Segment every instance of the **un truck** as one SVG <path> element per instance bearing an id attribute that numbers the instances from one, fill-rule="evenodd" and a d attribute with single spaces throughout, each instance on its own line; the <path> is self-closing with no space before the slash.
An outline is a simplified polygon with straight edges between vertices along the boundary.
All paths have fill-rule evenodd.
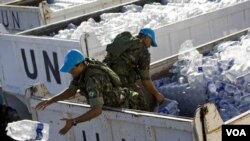
<path id="1" fill-rule="evenodd" d="M 15 33 L 29 29 L 53 23 L 87 13 L 110 7 L 124 3 L 130 2 L 133 0 L 98 0 L 86 1 L 88 0 L 71 1 L 55 0 L 54 2 L 49 4 L 46 0 L 15 0 L 9 1 L 0 5 L 0 21 L 10 33 Z"/>
<path id="2" fill-rule="evenodd" d="M 132 140 L 139 141 L 162 141 L 166 140 L 177 141 L 222 141 L 222 126 L 229 125 L 249 125 L 250 121 L 250 110 L 247 111 L 224 122 L 214 103 L 208 103 L 198 106 L 198 104 L 193 117 L 182 116 L 166 115 L 158 113 L 127 109 L 104 107 L 103 113 L 98 117 L 89 121 L 74 126 L 65 136 L 60 136 L 57 131 L 62 128 L 65 123 L 59 120 L 63 117 L 72 118 L 82 114 L 90 109 L 89 105 L 85 104 L 80 96 L 75 97 L 72 99 L 55 103 L 49 106 L 44 111 L 38 111 L 33 108 L 43 99 L 48 98 L 52 95 L 43 83 L 37 83 L 27 87 L 25 94 L 25 100 L 30 112 L 32 113 L 32 119 L 51 124 L 50 125 L 50 133 L 49 140 L 76 141 L 82 140 L 85 141 L 90 141 L 94 140 L 101 141 L 128 141 Z M 150 70 L 153 81 L 170 75 L 169 70 L 178 59 L 179 53 L 151 64 L 151 68 Z M 235 40 L 244 35 L 250 30 L 248 29 L 236 33 L 210 42 L 194 48 L 204 55 L 209 52 L 217 44 L 227 41 Z M 60 47 L 57 52 L 65 52 L 65 50 Z M 184 106 L 189 107 L 189 104 Z"/>

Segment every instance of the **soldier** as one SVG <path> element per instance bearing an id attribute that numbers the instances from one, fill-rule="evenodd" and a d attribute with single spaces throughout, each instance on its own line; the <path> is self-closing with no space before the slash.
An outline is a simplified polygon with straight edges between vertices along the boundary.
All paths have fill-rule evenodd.
<path id="1" fill-rule="evenodd" d="M 155 39 L 155 34 L 153 30 L 149 28 L 144 28 L 140 30 L 140 31 L 138 36 L 134 37 L 128 32 L 124 32 L 120 34 L 119 33 L 111 44 L 107 45 L 107 55 L 103 61 L 113 70 L 118 74 L 121 80 L 123 88 L 124 87 L 132 88 L 135 91 L 139 92 L 141 101 L 144 106 L 143 110 L 148 110 L 152 111 L 152 107 L 146 104 L 145 97 L 142 93 L 143 93 L 136 84 L 136 80 L 141 80 L 142 84 L 147 91 L 152 94 L 158 103 L 162 103 L 164 100 L 164 96 L 159 92 L 157 90 L 154 86 L 151 80 L 149 72 L 150 62 L 150 54 L 148 50 L 149 46 L 157 47 Z"/>
<path id="2" fill-rule="evenodd" d="M 127 88 L 123 89 L 120 87 L 121 83 L 119 77 L 108 67 L 104 63 L 84 57 L 84 56 L 79 50 L 73 49 L 69 51 L 65 57 L 64 63 L 60 70 L 62 72 L 67 72 L 71 74 L 73 78 L 68 88 L 63 91 L 57 95 L 47 100 L 42 101 L 36 105 L 36 109 L 40 109 L 42 110 L 51 104 L 57 101 L 68 99 L 76 94 L 77 90 L 80 90 L 80 93 L 86 95 L 87 100 L 91 107 L 89 111 L 78 117 L 71 119 L 63 118 L 66 122 L 65 126 L 58 132 L 61 134 L 66 134 L 70 128 L 78 123 L 84 122 L 92 119 L 98 116 L 102 113 L 102 107 L 105 106 L 115 107 L 130 108 L 137 109 L 136 104 L 136 98 L 138 97 L 138 93 L 130 91 Z"/>

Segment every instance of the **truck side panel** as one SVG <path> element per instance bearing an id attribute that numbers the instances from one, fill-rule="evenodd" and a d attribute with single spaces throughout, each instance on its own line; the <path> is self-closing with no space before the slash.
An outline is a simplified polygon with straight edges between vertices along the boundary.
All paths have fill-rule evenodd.
<path id="1" fill-rule="evenodd" d="M 88 13 L 102 9 L 110 7 L 121 4 L 128 2 L 132 2 L 134 0 L 99 0 L 97 1 L 79 5 L 79 6 L 70 7 L 66 9 L 53 12 L 50 13 L 50 17 L 47 19 L 46 20 L 46 24 L 54 23 L 59 21 L 67 19 L 80 15 Z"/>
<path id="2" fill-rule="evenodd" d="M 194 126 L 195 132 L 197 136 L 197 140 L 202 141 L 212 141 L 216 139 L 217 141 L 221 141 L 222 139 L 222 125 L 249 125 L 250 119 L 250 110 L 247 111 L 225 122 L 223 122 L 217 109 L 215 105 L 211 103 L 207 103 L 199 107 L 196 111 L 196 112 L 193 123 L 194 123 Z M 203 116 L 204 118 L 203 119 L 201 118 L 201 114 L 203 114 L 202 118 Z M 200 124 L 203 123 L 200 121 L 203 121 L 204 125 Z M 201 129 L 203 128 L 204 130 Z"/>
<path id="3" fill-rule="evenodd" d="M 59 67 L 63 64 L 64 56 L 69 49 L 75 48 L 80 49 L 79 42 L 73 41 L 68 41 L 57 39 L 57 40 L 49 38 L 33 38 L 22 36 L 6 35 L 0 34 L 0 40 L 1 44 L 0 49 L 0 58 L 1 75 L 0 77 L 2 85 L 4 91 L 12 93 L 25 94 L 25 88 L 34 83 L 41 82 L 45 82 L 51 93 L 55 94 L 61 91 L 66 87 L 67 87 L 70 80 L 70 75 L 63 73 L 59 73 Z"/>
<path id="4" fill-rule="evenodd" d="M 9 3 L 7 2 L 15 1 L 13 0 L 0 0 L 0 4 Z"/>
<path id="5" fill-rule="evenodd" d="M 63 140 L 77 141 L 81 140 L 86 141 L 96 141 L 100 140 L 105 141 L 128 141 L 132 140 L 137 141 L 159 141 L 167 139 L 173 141 L 193 141 L 192 128 L 192 119 L 187 119 L 175 117 L 170 117 L 158 115 L 152 113 L 138 112 L 127 110 L 118 111 L 116 108 L 116 111 L 112 110 L 104 110 L 102 114 L 98 117 L 89 121 L 79 124 L 75 127 L 72 128 L 68 134 L 64 136 L 59 136 L 58 131 L 65 125 L 64 121 L 60 121 L 61 118 L 66 117 L 70 118 L 78 116 L 84 113 L 90 109 L 87 105 L 74 104 L 74 103 L 61 102 L 59 103 L 55 103 L 47 108 L 43 111 L 34 111 L 33 115 L 37 114 L 37 120 L 44 122 L 49 123 L 51 128 L 50 131 L 50 140 Z M 39 100 L 31 99 L 30 102 L 31 107 L 34 108 Z"/>
<path id="6" fill-rule="evenodd" d="M 28 29 L 36 27 L 43 25 L 43 21 L 41 16 L 39 8 L 33 7 L 18 6 L 0 5 L 0 23 L 2 23 L 9 32 L 14 33 L 22 31 Z"/>

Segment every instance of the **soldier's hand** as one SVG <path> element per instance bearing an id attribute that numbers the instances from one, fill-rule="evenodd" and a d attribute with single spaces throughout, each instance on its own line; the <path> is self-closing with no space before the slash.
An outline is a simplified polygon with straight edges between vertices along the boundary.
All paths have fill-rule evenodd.
<path id="1" fill-rule="evenodd" d="M 160 104 L 163 102 L 165 97 L 160 93 L 156 96 L 157 103 L 158 102 Z"/>
<path id="2" fill-rule="evenodd" d="M 35 109 L 38 110 L 44 110 L 47 106 L 51 104 L 51 101 L 49 100 L 44 100 L 42 101 L 36 105 Z"/>
<path id="3" fill-rule="evenodd" d="M 66 121 L 65 125 L 61 130 L 60 128 L 59 134 L 62 135 L 66 134 L 72 127 L 73 126 L 72 121 L 72 119 L 64 118 L 62 119 L 60 119 Z"/>

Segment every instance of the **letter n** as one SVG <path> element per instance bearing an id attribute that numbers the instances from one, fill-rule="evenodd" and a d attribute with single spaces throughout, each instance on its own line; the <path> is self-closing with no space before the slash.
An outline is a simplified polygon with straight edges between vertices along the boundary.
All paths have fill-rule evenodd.
<path id="1" fill-rule="evenodd" d="M 46 73 L 47 78 L 48 82 L 51 82 L 51 79 L 49 71 L 50 69 L 55 79 L 58 84 L 61 84 L 61 82 L 59 70 L 58 63 L 57 55 L 54 51 L 53 54 L 53 64 L 50 60 L 48 55 L 46 51 L 43 51 L 44 60 Z M 53 65 L 54 63 L 54 67 Z"/>

